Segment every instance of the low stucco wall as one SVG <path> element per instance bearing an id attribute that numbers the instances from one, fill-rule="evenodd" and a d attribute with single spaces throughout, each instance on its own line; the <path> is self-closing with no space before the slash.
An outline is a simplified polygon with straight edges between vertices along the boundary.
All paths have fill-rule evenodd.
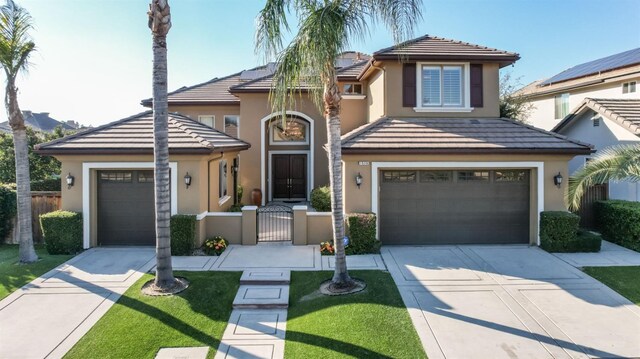
<path id="1" fill-rule="evenodd" d="M 322 242 L 331 240 L 333 236 L 332 216 L 331 216 L 330 212 L 307 212 L 307 244 L 319 244 Z"/>
<path id="2" fill-rule="evenodd" d="M 215 236 L 222 236 L 231 244 L 242 244 L 242 213 L 230 212 L 215 212 L 210 214 L 201 221 L 205 223 L 205 233 L 203 240 Z"/>

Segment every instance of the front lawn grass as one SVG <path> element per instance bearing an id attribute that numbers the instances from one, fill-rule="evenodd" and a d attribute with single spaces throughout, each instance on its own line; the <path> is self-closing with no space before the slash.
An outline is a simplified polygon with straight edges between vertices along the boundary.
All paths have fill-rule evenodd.
<path id="1" fill-rule="evenodd" d="M 362 292 L 344 296 L 325 296 L 318 292 L 320 283 L 332 277 L 333 272 L 292 272 L 286 336 L 285 358 L 342 358 L 346 357 L 365 358 L 425 358 L 426 355 L 396 286 L 388 273 L 379 271 L 351 271 L 349 275 L 364 280 L 368 287 Z"/>
<path id="2" fill-rule="evenodd" d="M 640 266 L 624 266 L 620 267 L 585 267 L 583 271 L 611 288 L 637 305 L 640 306 Z"/>
<path id="3" fill-rule="evenodd" d="M 43 245 L 35 245 L 37 255 L 41 258 L 37 262 L 30 264 L 19 264 L 19 246 L 11 244 L 2 244 L 0 247 L 0 300 L 4 298 L 13 292 L 66 261 L 73 257 L 73 255 L 49 255 L 46 251 Z"/>
<path id="4" fill-rule="evenodd" d="M 75 345 L 65 358 L 154 358 L 159 349 L 165 347 L 208 346 L 214 350 L 209 352 L 209 358 L 217 348 L 232 311 L 232 303 L 239 286 L 240 272 L 185 272 L 175 271 L 175 275 L 187 278 L 190 282 L 190 287 L 179 295 L 163 297 L 152 297 L 143 295 L 140 290 L 143 284 L 154 277 L 150 274 L 146 274 L 130 288 L 125 293 L 79 342 Z"/>

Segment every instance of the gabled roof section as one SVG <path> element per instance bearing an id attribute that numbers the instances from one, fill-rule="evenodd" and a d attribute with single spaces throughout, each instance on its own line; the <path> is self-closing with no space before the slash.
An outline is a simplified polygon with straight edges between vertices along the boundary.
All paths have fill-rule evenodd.
<path id="1" fill-rule="evenodd" d="M 585 98 L 582 103 L 557 125 L 551 130 L 554 132 L 560 131 L 579 118 L 584 111 L 590 109 L 603 116 L 617 123 L 634 134 L 640 136 L 640 99 L 607 99 Z"/>
<path id="2" fill-rule="evenodd" d="M 69 154 L 146 154 L 153 153 L 153 114 L 151 110 L 89 130 L 36 146 L 36 152 L 43 154 L 52 154 L 56 155 Z M 182 115 L 171 113 L 169 117 L 169 150 L 171 154 L 204 154 L 234 150 L 244 150 L 250 147 L 248 143 L 228 135 Z"/>
<path id="3" fill-rule="evenodd" d="M 385 48 L 375 52 L 372 56 L 374 60 L 396 60 L 400 59 L 409 61 L 412 60 L 454 60 L 477 61 L 485 61 L 498 62 L 503 67 L 512 64 L 520 58 L 517 53 L 510 52 L 464 42 L 429 35 L 426 35 L 410 40 L 395 46 Z"/>
<path id="4" fill-rule="evenodd" d="M 508 119 L 500 118 L 454 119 L 448 118 L 382 118 L 374 122 L 360 127 L 342 137 L 342 150 L 344 154 L 373 153 L 382 154 L 435 153 L 463 153 L 468 154 L 501 153 L 553 154 L 588 154 L 593 152 L 592 146 L 568 138 L 558 134 L 549 132 Z"/>
<path id="5" fill-rule="evenodd" d="M 77 129 L 67 123 L 59 121 L 52 118 L 48 112 L 37 113 L 27 110 L 22 111 L 22 112 L 25 123 L 25 125 L 30 127 L 37 131 L 52 132 L 56 127 L 61 126 L 65 130 L 72 130 Z M 12 131 L 8 121 L 0 123 L 0 131 L 6 132 L 10 132 Z"/>
<path id="6" fill-rule="evenodd" d="M 240 76 L 242 72 L 238 72 L 228 76 L 220 78 L 215 78 L 206 82 L 191 86 L 181 88 L 168 94 L 168 101 L 170 105 L 176 104 L 181 105 L 216 104 L 221 105 L 236 105 L 240 103 L 240 100 L 229 92 L 229 87 L 240 83 Z M 152 107 L 152 98 L 141 100 L 142 105 L 148 107 Z"/>
<path id="7" fill-rule="evenodd" d="M 634 49 L 602 58 L 577 65 L 561 72 L 541 82 L 538 86 L 544 86 L 590 75 L 613 70 L 637 64 L 640 64 L 640 48 Z"/>

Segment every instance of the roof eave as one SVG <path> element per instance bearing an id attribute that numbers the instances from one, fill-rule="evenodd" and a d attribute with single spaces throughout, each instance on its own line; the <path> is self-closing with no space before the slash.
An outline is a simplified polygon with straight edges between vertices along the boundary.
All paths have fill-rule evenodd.
<path id="1" fill-rule="evenodd" d="M 463 55 L 441 54 L 410 54 L 404 55 L 400 54 L 380 54 L 372 56 L 372 59 L 379 61 L 388 60 L 400 60 L 405 62 L 410 61 L 426 61 L 433 60 L 456 61 L 462 60 L 469 61 L 496 62 L 500 63 L 501 67 L 511 65 L 520 59 L 520 55 Z"/>
<path id="2" fill-rule="evenodd" d="M 126 155 L 153 154 L 153 149 L 146 148 L 142 149 L 100 149 L 96 148 L 70 149 L 44 149 L 40 148 L 33 151 L 42 155 Z M 207 154 L 240 151 L 249 149 L 251 147 L 248 143 L 247 145 L 229 147 L 205 148 L 169 148 L 169 154 Z"/>
<path id="3" fill-rule="evenodd" d="M 354 154 L 387 154 L 396 155 L 411 154 L 537 154 L 548 154 L 585 155 L 591 154 L 596 151 L 590 148 L 580 149 L 547 149 L 533 148 L 511 149 L 420 149 L 402 148 L 392 149 L 370 148 L 343 148 L 341 152 L 345 155 Z"/>

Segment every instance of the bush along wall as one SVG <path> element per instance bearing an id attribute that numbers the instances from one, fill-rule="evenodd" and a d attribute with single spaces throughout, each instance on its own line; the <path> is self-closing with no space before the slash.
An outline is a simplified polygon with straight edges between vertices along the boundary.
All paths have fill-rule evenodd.
<path id="1" fill-rule="evenodd" d="M 600 250 L 601 242 L 601 238 L 586 231 L 579 231 L 579 227 L 580 217 L 570 212 L 558 211 L 545 211 L 541 213 L 540 222 L 540 247 L 549 252 L 596 252 Z"/>
<path id="2" fill-rule="evenodd" d="M 15 216 L 17 211 L 17 206 L 16 191 L 6 186 L 0 185 L 0 243 L 3 243 L 5 238 L 8 236 L 12 229 L 12 220 Z"/>
<path id="3" fill-rule="evenodd" d="M 349 244 L 345 251 L 347 255 L 356 254 L 360 254 L 379 253 L 380 247 L 380 241 L 376 239 L 376 215 L 372 213 L 356 213 L 347 215 L 347 225 L 349 241 Z"/>
<path id="4" fill-rule="evenodd" d="M 44 237 L 45 246 L 49 254 L 74 254 L 82 251 L 82 238 L 83 226 L 81 213 L 65 211 L 60 210 L 40 215 L 40 222 Z"/>
<path id="5" fill-rule="evenodd" d="M 317 187 L 312 190 L 311 195 L 311 205 L 316 211 L 321 212 L 327 212 L 331 211 L 331 197 L 330 190 L 328 186 L 324 186 L 320 187 Z"/>
<path id="6" fill-rule="evenodd" d="M 61 191 L 61 178 L 47 178 L 49 179 L 37 180 L 31 181 L 31 191 Z"/>
<path id="7" fill-rule="evenodd" d="M 619 200 L 609 200 L 607 201 L 601 201 L 597 202 L 595 207 L 598 220 L 598 228 L 602 234 L 603 238 L 609 241 L 640 252 L 640 202 L 635 202 Z"/>
<path id="8" fill-rule="evenodd" d="M 171 236 L 171 249 L 172 255 L 190 255 L 195 246 L 196 236 L 196 215 L 177 214 L 172 216 L 170 224 Z"/>

